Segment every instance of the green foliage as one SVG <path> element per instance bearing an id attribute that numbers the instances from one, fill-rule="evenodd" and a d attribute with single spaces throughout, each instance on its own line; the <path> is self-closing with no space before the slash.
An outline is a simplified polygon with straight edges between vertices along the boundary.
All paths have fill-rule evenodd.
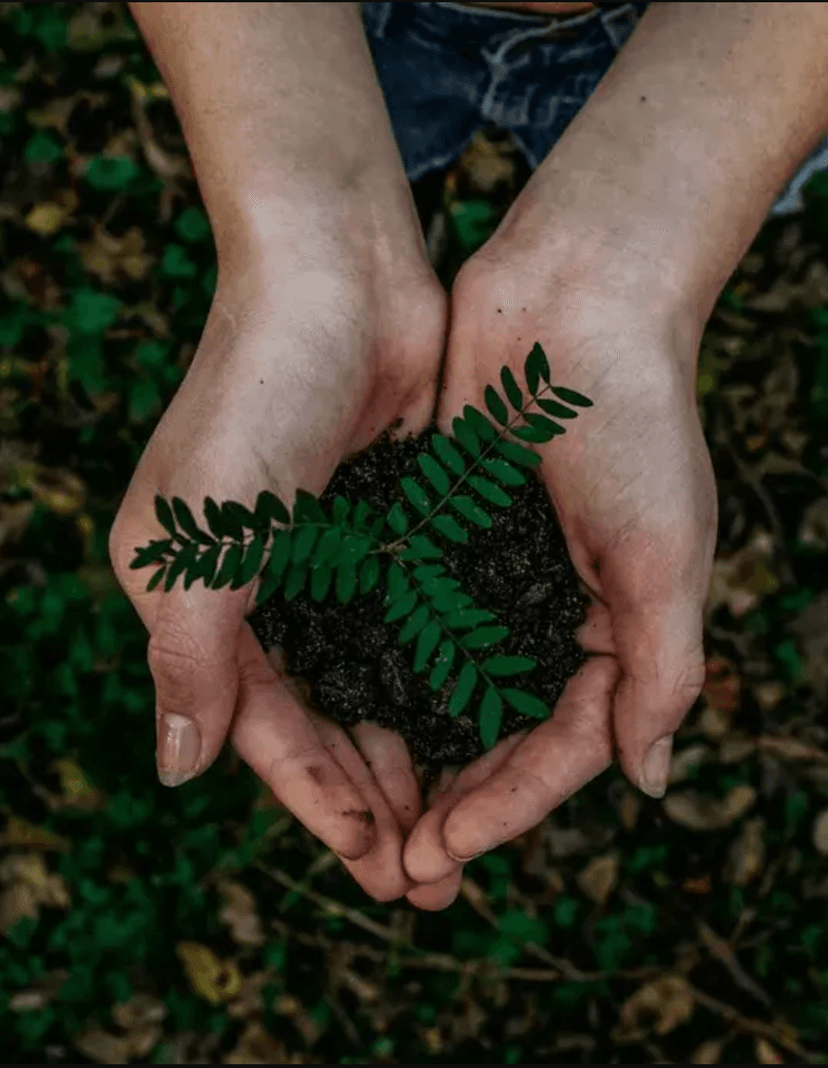
<path id="1" fill-rule="evenodd" d="M 479 609 L 440 563 L 444 551 L 421 529 L 452 542 L 467 542 L 471 527 L 491 528 L 491 507 L 508 508 L 514 499 L 503 487 L 522 485 L 526 479 L 519 469 L 540 462 L 536 452 L 504 439 L 507 432 L 531 442 L 545 442 L 566 431 L 548 415 L 569 419 L 579 414 L 560 401 L 581 408 L 593 403 L 577 391 L 552 385 L 547 357 L 537 342 L 525 359 L 524 374 L 530 399 L 525 400 L 511 370 L 505 365 L 499 374 L 506 398 L 525 425 L 516 425 L 503 398 L 491 384 L 484 391 L 486 406 L 501 426 L 496 427 L 484 413 L 469 403 L 453 421 L 454 439 L 433 433 L 430 450 L 416 457 L 423 478 L 403 477 L 400 482 L 401 495 L 384 516 L 374 516 L 365 501 L 357 502 L 351 517 L 351 503 L 338 495 L 329 517 L 314 496 L 298 488 L 292 512 L 270 491 L 260 493 L 254 513 L 233 500 L 219 504 L 205 497 L 203 511 L 210 533 L 201 530 L 186 503 L 175 496 L 170 503 L 156 496 L 156 518 L 170 537 L 139 548 L 130 566 L 135 569 L 160 564 L 146 587 L 151 591 L 163 580 L 167 592 L 181 574 L 186 588 L 199 579 L 211 588 L 239 589 L 260 574 L 256 603 L 261 604 L 280 588 L 287 602 L 307 587 L 313 600 L 322 601 L 332 593 L 341 605 L 376 588 L 382 577 L 381 557 L 387 559 L 384 623 L 399 623 L 398 643 L 412 646 L 414 673 L 429 671 L 429 687 L 436 692 L 455 674 L 447 706 L 452 717 L 462 714 L 479 692 L 478 717 L 481 741 L 487 750 L 498 740 L 505 706 L 542 720 L 550 714 L 546 705 L 533 695 L 497 681 L 533 670 L 534 659 L 493 652 L 510 634 L 508 627 L 497 625 L 493 613 Z M 533 404 L 550 414 L 540 415 L 526 410 Z M 390 542 L 381 539 L 387 529 L 395 536 Z M 552 401 L 541 395 L 549 391 L 560 400 Z"/>

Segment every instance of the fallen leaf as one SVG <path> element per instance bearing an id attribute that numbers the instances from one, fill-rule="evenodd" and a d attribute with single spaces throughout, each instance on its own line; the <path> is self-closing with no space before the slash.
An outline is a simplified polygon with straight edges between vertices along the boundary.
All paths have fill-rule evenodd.
<path id="1" fill-rule="evenodd" d="M 145 993 L 138 993 L 126 1002 L 116 1004 L 112 1010 L 112 1016 L 115 1023 L 126 1030 L 130 1030 L 148 1023 L 160 1023 L 167 1017 L 168 1009 L 164 1002 L 157 998 Z"/>
<path id="2" fill-rule="evenodd" d="M 576 880 L 579 887 L 585 895 L 596 904 L 603 906 L 609 898 L 616 885 L 619 871 L 619 857 L 617 853 L 612 853 L 593 858 L 579 873 Z"/>
<path id="3" fill-rule="evenodd" d="M 10 816 L 3 832 L 0 836 L 0 846 L 13 847 L 27 847 L 46 850 L 53 849 L 66 852 L 72 847 L 69 839 L 62 837 L 47 829 L 32 824 L 16 816 Z"/>
<path id="4" fill-rule="evenodd" d="M 722 740 L 719 748 L 718 759 L 722 764 L 741 763 L 756 751 L 756 740 L 731 735 Z"/>
<path id="5" fill-rule="evenodd" d="M 785 1063 L 784 1057 L 780 1054 L 768 1040 L 763 1037 L 756 1037 L 754 1045 L 756 1059 L 756 1063 L 761 1064 L 778 1064 Z"/>
<path id="6" fill-rule="evenodd" d="M 34 206 L 25 217 L 25 225 L 31 230 L 41 235 L 46 236 L 56 233 L 62 227 L 67 213 L 57 204 L 53 202 L 44 202 Z"/>
<path id="7" fill-rule="evenodd" d="M 690 1056 L 690 1063 L 695 1064 L 715 1064 L 720 1063 L 722 1051 L 724 1046 L 724 1040 L 708 1040 L 701 1043 Z"/>
<path id="8" fill-rule="evenodd" d="M 265 1009 L 261 990 L 274 979 L 274 972 L 267 970 L 262 970 L 243 977 L 241 988 L 238 995 L 227 1004 L 227 1014 L 235 1018 L 246 1018 Z"/>
<path id="9" fill-rule="evenodd" d="M 322 1034 L 322 1027 L 311 1015 L 298 999 L 292 995 L 283 995 L 275 999 L 273 1006 L 273 1011 L 278 1014 L 287 1015 L 298 1029 L 309 1049 L 318 1041 Z"/>
<path id="10" fill-rule="evenodd" d="M 242 977 L 235 962 L 231 960 L 221 961 L 209 947 L 196 942 L 183 941 L 176 944 L 176 952 L 184 967 L 192 990 L 213 1005 L 217 1005 L 238 995 L 242 985 Z"/>
<path id="11" fill-rule="evenodd" d="M 689 776 L 691 769 L 697 767 L 712 757 L 712 752 L 709 746 L 699 743 L 679 750 L 675 750 L 672 757 L 668 783 L 672 785 L 686 780 Z"/>
<path id="12" fill-rule="evenodd" d="M 132 1058 L 132 1051 L 129 1036 L 118 1036 L 99 1028 L 92 1028 L 83 1031 L 73 1039 L 73 1044 L 78 1051 L 94 1062 L 104 1064 L 128 1064 Z"/>
<path id="13" fill-rule="evenodd" d="M 755 526 L 746 545 L 729 557 L 717 557 L 714 561 L 706 607 L 705 617 L 709 621 L 721 605 L 726 605 L 734 617 L 738 618 L 757 607 L 765 595 L 776 592 L 781 584 L 774 572 L 774 540 L 769 531 Z"/>
<path id="14" fill-rule="evenodd" d="M 828 855 L 828 808 L 825 808 L 816 818 L 813 826 L 812 839 L 815 848 L 821 855 Z"/>
<path id="15" fill-rule="evenodd" d="M 741 692 L 741 680 L 735 664 L 730 660 L 721 656 L 712 656 L 707 659 L 706 666 L 706 676 L 702 693 L 713 706 L 722 711 L 731 714 L 737 710 L 740 704 Z"/>
<path id="16" fill-rule="evenodd" d="M 504 151 L 502 147 L 488 139 L 483 132 L 477 131 L 460 158 L 459 163 L 469 180 L 471 191 L 486 194 L 493 192 L 498 186 L 511 182 L 515 174 L 515 166 L 513 160 Z"/>
<path id="17" fill-rule="evenodd" d="M 121 274 L 134 281 L 139 281 L 145 278 L 156 261 L 156 257 L 144 251 L 144 235 L 139 227 L 133 225 L 121 238 L 110 234 L 100 223 L 94 222 L 92 240 L 78 243 L 78 248 L 86 270 L 94 274 L 106 283 L 113 283 Z"/>
<path id="18" fill-rule="evenodd" d="M 742 887 L 749 885 L 763 870 L 765 859 L 765 845 L 763 834 L 765 823 L 764 818 L 756 817 L 745 822 L 740 834 L 736 837 L 731 845 L 725 867 L 725 879 L 732 885 Z"/>
<path id="19" fill-rule="evenodd" d="M 241 945 L 262 946 L 266 940 L 257 909 L 257 902 L 252 893 L 242 883 L 226 880 L 219 884 L 218 889 L 226 901 L 219 913 L 219 920 L 229 926 L 234 940 Z"/>
<path id="20" fill-rule="evenodd" d="M 0 894 L 0 931 L 7 932 L 22 918 L 39 919 L 39 900 L 32 887 L 24 882 L 19 882 L 9 887 Z"/>
<path id="21" fill-rule="evenodd" d="M 686 892 L 703 896 L 709 894 L 712 888 L 712 882 L 709 872 L 702 876 L 696 877 L 690 877 L 684 880 L 681 885 L 681 889 Z"/>
<path id="22" fill-rule="evenodd" d="M 619 806 L 619 818 L 622 826 L 626 831 L 630 832 L 634 830 L 642 807 L 640 798 L 637 793 L 626 790 L 621 799 Z"/>
<path id="23" fill-rule="evenodd" d="M 756 801 L 757 791 L 745 783 L 733 787 L 722 800 L 704 796 L 693 790 L 689 790 L 679 793 L 668 793 L 662 802 L 665 813 L 671 820 L 691 830 L 704 831 L 723 829 L 747 812 Z"/>
<path id="24" fill-rule="evenodd" d="M 828 497 L 823 495 L 816 499 L 805 509 L 797 535 L 797 540 L 804 544 L 828 550 Z"/>
<path id="25" fill-rule="evenodd" d="M 286 1048 L 278 1041 L 271 1036 L 259 1021 L 249 1021 L 244 1031 L 240 1036 L 234 1049 L 223 1057 L 222 1063 L 229 1064 L 284 1064 L 291 1063 Z"/>
<path id="26" fill-rule="evenodd" d="M 619 1022 L 612 1030 L 612 1040 L 620 1044 L 642 1041 L 653 1029 L 658 1036 L 663 1036 L 689 1021 L 693 1013 L 694 1001 L 692 990 L 686 979 L 679 975 L 665 975 L 640 987 L 622 1006 L 619 1017 Z"/>
<path id="27" fill-rule="evenodd" d="M 60 758 L 52 762 L 49 769 L 55 771 L 61 782 L 63 807 L 77 808 L 81 810 L 90 811 L 101 808 L 107 803 L 103 793 L 91 784 L 82 770 L 74 761 L 68 758 Z"/>
<path id="28" fill-rule="evenodd" d="M 812 687 L 821 702 L 828 700 L 828 591 L 823 591 L 820 595 L 802 609 L 794 620 L 788 624 L 788 628 L 799 640 L 802 656 L 802 682 Z"/>

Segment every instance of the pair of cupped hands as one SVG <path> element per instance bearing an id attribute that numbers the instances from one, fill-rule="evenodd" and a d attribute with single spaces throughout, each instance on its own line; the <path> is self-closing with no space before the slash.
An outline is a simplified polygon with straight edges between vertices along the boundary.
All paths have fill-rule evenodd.
<path id="1" fill-rule="evenodd" d="M 445 909 L 459 893 L 464 862 L 526 832 L 617 758 L 629 781 L 655 798 L 664 794 L 672 735 L 697 697 L 704 681 L 703 618 L 716 538 L 716 486 L 694 399 L 696 359 L 703 323 L 653 276 L 650 262 L 600 251 L 602 243 L 563 241 L 560 212 L 547 222 L 525 197 L 517 200 L 492 238 L 462 266 L 448 296 L 428 261 L 412 205 L 402 242 L 344 215 L 342 227 L 300 216 L 260 234 L 219 269 L 215 296 L 192 364 L 134 472 L 110 535 L 114 572 L 150 633 L 148 659 L 156 690 L 157 757 L 164 781 L 174 785 L 211 766 L 226 738 L 278 800 L 334 852 L 367 893 L 383 903 L 404 896 L 421 910 Z M 498 385 L 503 363 L 522 381 L 525 357 L 537 340 L 548 355 L 553 383 L 579 390 L 595 403 L 566 433 L 539 447 L 539 472 L 561 522 L 572 560 L 592 602 L 577 638 L 589 654 L 546 722 L 506 738 L 463 769 L 446 769 L 425 798 L 406 743 L 396 733 L 365 721 L 348 731 L 306 706 L 274 650 L 266 654 L 245 618 L 254 610 L 259 579 L 238 590 L 210 590 L 200 582 L 147 592 L 148 571 L 128 568 L 137 547 L 164 536 L 153 511 L 155 494 L 183 497 L 199 517 L 205 496 L 253 505 L 260 490 L 270 489 L 291 507 L 297 487 L 319 496 L 342 460 L 369 447 L 387 427 L 396 439 L 421 432 L 433 418 L 446 435 L 467 402 L 482 408 L 485 385 Z M 170 730 L 171 726 L 195 725 L 199 734 Z"/>

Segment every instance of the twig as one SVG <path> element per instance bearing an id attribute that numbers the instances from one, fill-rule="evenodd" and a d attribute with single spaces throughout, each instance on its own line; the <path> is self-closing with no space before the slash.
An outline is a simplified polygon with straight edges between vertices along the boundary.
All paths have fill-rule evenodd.
<path id="1" fill-rule="evenodd" d="M 774 533 L 774 546 L 783 581 L 786 586 L 795 586 L 796 578 L 785 545 L 786 541 L 784 529 L 773 501 L 763 484 L 761 479 L 742 458 L 732 441 L 720 405 L 716 406 L 716 431 L 722 443 L 733 460 L 743 482 L 751 488 L 762 504 Z"/>
<path id="2" fill-rule="evenodd" d="M 400 942 L 396 932 L 366 916 L 358 910 L 342 904 L 302 885 L 279 868 L 270 868 L 257 860 L 251 865 L 289 889 L 301 894 L 318 905 L 331 915 L 344 918 L 379 938 L 392 943 Z"/>
<path id="3" fill-rule="evenodd" d="M 802 1059 L 807 1063 L 820 1063 L 815 1056 L 811 1054 L 794 1038 L 785 1030 L 788 1025 L 772 1024 L 744 1016 L 728 1004 L 692 986 L 691 991 L 697 1003 L 720 1016 L 741 1030 L 767 1039 L 776 1043 Z"/>
<path id="4" fill-rule="evenodd" d="M 556 957 L 543 947 L 533 942 L 528 942 L 523 946 L 526 952 L 554 968 L 564 977 L 572 981 L 585 981 L 585 974 L 565 958 Z M 474 880 L 467 876 L 461 882 L 461 894 L 480 916 L 493 926 L 496 930 L 500 931 L 500 924 L 496 916 L 489 907 L 483 890 Z"/>
<path id="5" fill-rule="evenodd" d="M 759 748 L 786 759 L 811 761 L 820 763 L 828 764 L 828 752 L 806 743 L 793 738 L 783 737 L 778 737 L 771 735 L 761 735 L 756 739 L 756 743 Z"/>
<path id="6" fill-rule="evenodd" d="M 728 942 L 723 939 L 702 919 L 697 918 L 697 927 L 703 943 L 713 956 L 723 964 L 730 974 L 737 986 L 750 994 L 767 1008 L 772 1008 L 773 1000 L 770 996 L 745 970 L 739 962 Z"/>

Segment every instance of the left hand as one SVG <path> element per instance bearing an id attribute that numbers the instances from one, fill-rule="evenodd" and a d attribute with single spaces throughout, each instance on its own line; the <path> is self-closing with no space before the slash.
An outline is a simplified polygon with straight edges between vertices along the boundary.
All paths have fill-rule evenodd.
<path id="1" fill-rule="evenodd" d="M 566 426 L 568 432 L 537 448 L 543 460 L 538 468 L 562 525 L 571 559 L 593 602 L 577 637 L 590 656 L 566 687 L 549 721 L 506 739 L 461 771 L 420 819 L 406 843 L 403 859 L 407 874 L 420 884 L 406 895 L 415 906 L 436 911 L 452 903 L 460 887 L 463 862 L 525 832 L 612 763 L 614 738 L 620 763 L 630 781 L 655 796 L 663 795 L 669 766 L 671 737 L 699 694 L 704 681 L 703 618 L 716 541 L 717 499 L 715 480 L 695 402 L 695 366 L 703 323 L 688 301 L 681 306 L 644 276 L 654 265 L 631 257 L 606 265 L 594 252 L 577 262 L 557 252 L 556 236 L 535 226 L 520 226 L 518 201 L 500 229 L 463 267 L 454 283 L 443 393 L 438 401 L 437 423 L 442 433 L 452 434 L 451 421 L 470 402 L 486 413 L 482 393 L 489 382 L 500 390 L 500 367 L 506 362 L 524 388 L 524 360 L 537 339 L 549 358 L 552 382 L 587 394 L 595 404 Z"/>

